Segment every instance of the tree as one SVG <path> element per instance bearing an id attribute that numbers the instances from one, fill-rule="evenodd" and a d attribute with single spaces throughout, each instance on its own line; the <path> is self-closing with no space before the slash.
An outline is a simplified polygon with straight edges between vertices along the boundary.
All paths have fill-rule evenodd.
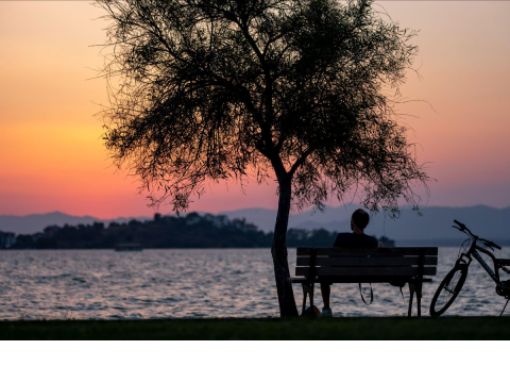
<path id="1" fill-rule="evenodd" d="M 347 1 L 321 0 L 97 0 L 112 23 L 107 31 L 107 45 L 113 49 L 103 73 L 110 80 L 117 78 L 119 86 L 110 88 L 110 105 L 104 109 L 106 146 L 119 166 L 125 163 L 132 167 L 154 205 L 170 200 L 176 211 L 186 210 L 192 195 L 202 195 L 207 180 L 243 179 L 252 174 L 260 182 L 271 176 L 277 179 L 279 200 L 272 247 L 272 256 L 281 316 L 295 316 L 297 312 L 289 276 L 286 241 L 289 214 L 292 202 L 299 208 L 312 204 L 320 208 L 331 194 L 340 199 L 354 186 L 362 188 L 361 202 L 373 211 L 384 209 L 396 214 L 399 199 L 415 204 L 419 201 L 412 189 L 415 183 L 426 183 L 427 176 L 415 161 L 411 145 L 406 140 L 406 129 L 399 125 L 386 91 L 397 88 L 404 80 L 416 49 L 409 41 L 413 34 L 393 23 L 382 20 L 371 6 L 372 0 Z"/>

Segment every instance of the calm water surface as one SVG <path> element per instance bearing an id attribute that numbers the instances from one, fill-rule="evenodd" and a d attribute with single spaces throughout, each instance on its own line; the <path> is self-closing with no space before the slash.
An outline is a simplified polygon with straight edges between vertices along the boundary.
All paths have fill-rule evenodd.
<path id="1" fill-rule="evenodd" d="M 98 319 L 237 317 L 256 317 L 279 316 L 270 253 L 269 249 L 245 249 L 175 250 L 148 250 L 122 253 L 106 250 L 0 251 L 0 319 Z M 332 285 L 332 306 L 335 316 L 405 316 L 407 307 L 398 288 L 385 284 L 374 284 L 374 303 L 369 306 L 362 303 L 357 284 Z M 480 266 L 473 262 L 465 285 L 460 295 L 446 314 L 467 316 L 480 315 L 499 315 L 505 301 L 494 293 L 494 283 Z M 424 286 L 423 310 L 427 316 L 430 301 L 441 280 L 454 264 L 458 252 L 458 248 L 440 248 L 438 273 L 433 282 Z M 297 306 L 301 305 L 302 295 L 301 286 L 294 285 Z M 295 264 L 295 248 L 289 251 L 292 274 Z M 510 257 L 510 247 L 496 253 L 498 257 Z M 322 307 L 319 288 L 315 295 L 316 306 Z M 406 287 L 404 299 L 408 300 L 408 292 Z"/>

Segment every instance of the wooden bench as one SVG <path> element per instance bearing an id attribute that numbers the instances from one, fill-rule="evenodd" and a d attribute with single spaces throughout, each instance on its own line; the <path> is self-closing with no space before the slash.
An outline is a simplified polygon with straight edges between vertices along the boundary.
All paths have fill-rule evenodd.
<path id="1" fill-rule="evenodd" d="M 381 248 L 359 249 L 331 248 L 297 248 L 296 277 L 290 279 L 291 283 L 301 283 L 303 290 L 303 314 L 306 307 L 307 295 L 310 295 L 310 306 L 313 306 L 313 300 L 314 284 L 319 283 L 389 283 L 401 285 L 408 283 L 410 293 L 408 315 L 411 316 L 412 310 L 413 296 L 416 295 L 418 318 L 421 314 L 422 283 L 432 281 L 429 276 L 437 275 L 438 247 L 402 247 L 400 248 Z"/>

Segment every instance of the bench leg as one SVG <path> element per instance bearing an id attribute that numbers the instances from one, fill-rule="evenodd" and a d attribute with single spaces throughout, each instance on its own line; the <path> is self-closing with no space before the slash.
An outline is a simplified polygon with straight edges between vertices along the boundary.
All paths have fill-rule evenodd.
<path id="1" fill-rule="evenodd" d="M 307 283 L 302 283 L 303 295 L 302 315 L 304 315 L 306 308 L 307 295 L 311 296 L 310 297 L 310 304 L 313 305 L 313 295 L 314 285 L 312 282 L 311 284 Z"/>
<path id="2" fill-rule="evenodd" d="M 409 285 L 410 296 L 409 300 L 408 317 L 412 317 L 412 309 L 413 297 L 416 293 L 417 315 L 419 317 L 421 317 L 421 309 L 422 287 L 422 282 L 417 282 L 415 283 L 411 282 L 407 285 Z"/>
<path id="3" fill-rule="evenodd" d="M 304 314 L 306 308 L 306 304 L 308 289 L 306 284 L 302 283 L 303 295 L 302 313 L 301 315 L 305 315 Z"/>
<path id="4" fill-rule="evenodd" d="M 315 284 L 313 283 L 311 283 L 310 286 L 310 307 L 314 308 L 313 307 L 314 305 L 314 288 Z"/>
<path id="5" fill-rule="evenodd" d="M 417 303 L 418 317 L 421 317 L 421 307 L 422 289 L 422 282 L 418 282 L 420 283 L 417 283 L 416 289 Z"/>
<path id="6" fill-rule="evenodd" d="M 410 296 L 409 298 L 408 317 L 411 317 L 412 315 L 412 307 L 413 299 L 415 291 L 415 287 L 414 283 L 409 282 L 408 284 Z"/>
<path id="7" fill-rule="evenodd" d="M 304 315 L 306 308 L 307 295 L 311 296 L 310 297 L 310 306 L 313 307 L 313 299 L 314 287 L 314 283 L 302 283 L 303 295 L 302 315 Z"/>

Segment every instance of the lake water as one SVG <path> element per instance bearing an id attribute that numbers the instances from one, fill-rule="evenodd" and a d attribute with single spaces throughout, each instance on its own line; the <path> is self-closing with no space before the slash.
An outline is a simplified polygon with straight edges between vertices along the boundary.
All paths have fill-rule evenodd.
<path id="1" fill-rule="evenodd" d="M 0 251 L 0 320 L 31 319 L 114 319 L 232 317 L 266 317 L 279 315 L 270 253 L 269 249 L 216 249 L 186 250 L 167 249 L 138 252 L 118 252 L 103 250 Z M 407 308 L 398 288 L 385 284 L 374 284 L 374 303 L 368 307 L 361 301 L 357 284 L 332 285 L 331 300 L 334 316 L 406 316 Z M 499 315 L 506 300 L 496 295 L 493 281 L 474 260 L 462 293 L 446 314 L 467 316 L 482 315 Z M 454 264 L 458 253 L 458 248 L 440 248 L 438 273 L 433 282 L 424 286 L 422 305 L 424 315 L 428 315 L 430 301 L 441 280 Z M 301 307 L 302 293 L 300 285 L 294 285 L 296 304 Z M 510 257 L 510 247 L 496 253 L 496 257 Z M 289 249 L 292 274 L 295 263 L 295 249 Z M 315 303 L 321 309 L 320 289 L 316 288 Z M 407 286 L 404 291 L 406 303 L 409 297 Z"/>

